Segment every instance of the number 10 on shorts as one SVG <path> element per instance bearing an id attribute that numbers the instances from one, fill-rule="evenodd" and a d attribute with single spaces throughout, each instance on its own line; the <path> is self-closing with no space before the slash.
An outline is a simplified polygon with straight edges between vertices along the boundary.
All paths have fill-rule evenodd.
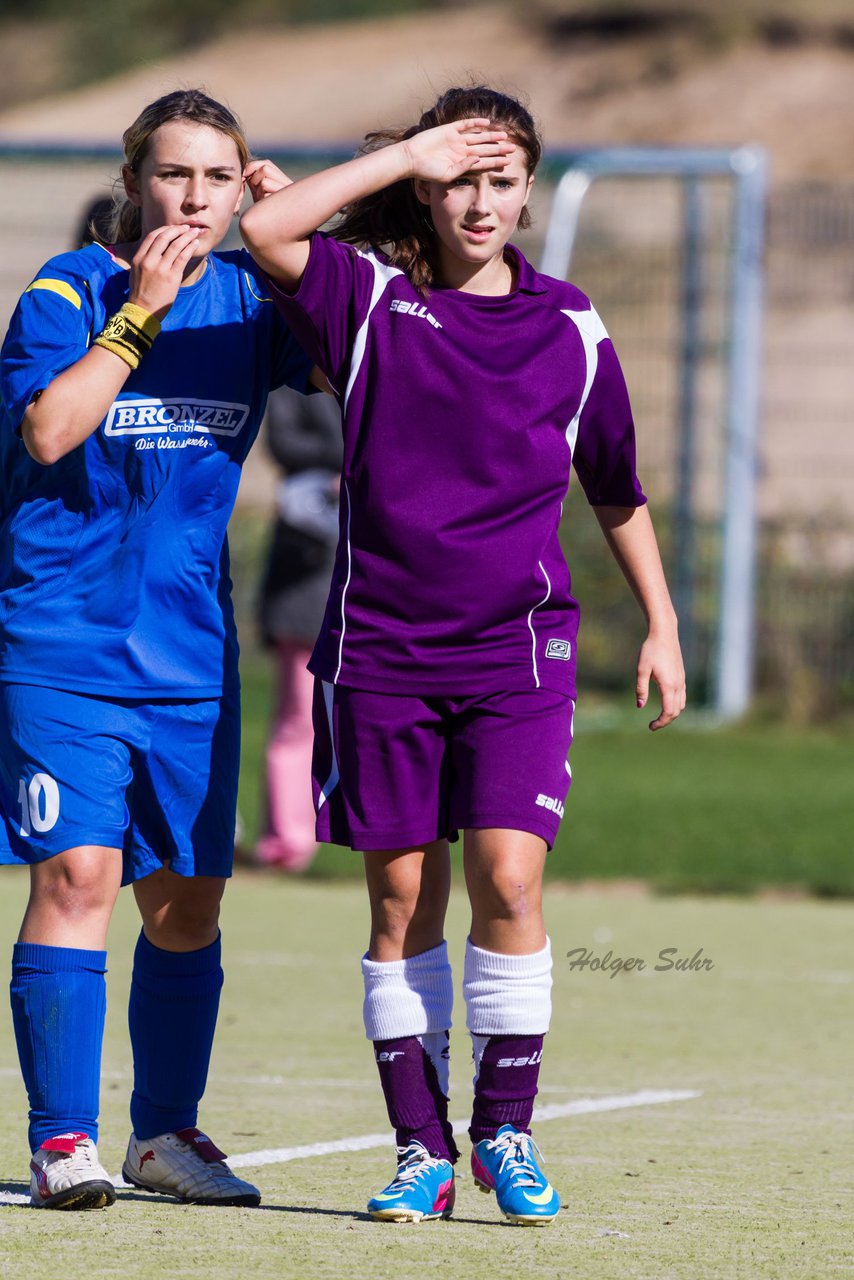
<path id="1" fill-rule="evenodd" d="M 21 807 L 20 835 L 25 838 L 29 838 L 33 832 L 44 833 L 51 830 L 58 820 L 60 804 L 58 785 L 51 776 L 44 773 L 35 773 L 28 785 L 24 777 L 19 780 L 18 800 Z"/>

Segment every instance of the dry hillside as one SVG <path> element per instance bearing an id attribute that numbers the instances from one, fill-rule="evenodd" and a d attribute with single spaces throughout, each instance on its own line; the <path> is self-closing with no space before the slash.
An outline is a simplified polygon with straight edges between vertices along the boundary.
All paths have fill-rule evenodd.
<path id="1" fill-rule="evenodd" d="M 475 76 L 528 95 L 552 146 L 611 143 L 722 144 L 757 141 L 770 149 L 774 179 L 848 177 L 854 146 L 854 112 L 847 109 L 854 66 L 854 47 L 844 34 L 820 27 L 783 31 L 770 28 L 745 40 L 718 44 L 700 39 L 684 19 L 592 32 L 576 25 L 527 21 L 520 10 L 489 5 L 366 21 L 238 34 L 172 60 L 140 67 L 99 85 L 0 112 L 0 141 L 96 141 L 111 144 L 145 101 L 176 85 L 201 83 L 238 110 L 256 144 L 350 142 L 378 123 L 409 119 L 441 86 Z"/>

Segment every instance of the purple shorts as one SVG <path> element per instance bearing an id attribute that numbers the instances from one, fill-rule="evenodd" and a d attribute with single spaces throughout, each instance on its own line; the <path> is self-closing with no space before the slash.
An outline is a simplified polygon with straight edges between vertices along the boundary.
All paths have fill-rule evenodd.
<path id="1" fill-rule="evenodd" d="M 472 828 L 503 828 L 530 832 L 543 838 L 551 849 L 562 815 L 572 775 L 567 757 L 572 738 L 574 703 L 568 696 L 546 689 L 504 692 L 473 697 L 392 695 L 332 685 L 318 679 L 315 684 L 313 786 L 318 838 L 367 852 L 411 848 Z"/>

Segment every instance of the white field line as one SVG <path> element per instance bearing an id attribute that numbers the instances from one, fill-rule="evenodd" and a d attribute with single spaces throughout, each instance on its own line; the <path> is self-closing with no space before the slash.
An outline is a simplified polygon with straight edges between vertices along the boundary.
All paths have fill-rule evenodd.
<path id="1" fill-rule="evenodd" d="M 596 1098 L 585 1098 L 562 1104 L 553 1104 L 535 1108 L 533 1118 L 535 1124 L 572 1115 L 580 1115 L 653 1105 L 691 1099 L 701 1096 L 699 1091 L 687 1090 L 643 1090 L 633 1094 Z M 260 1150 L 229 1158 L 228 1164 L 233 1168 L 255 1167 L 288 1162 L 292 1160 L 385 1147 L 391 1143 L 391 1135 L 387 1131 L 380 1134 L 371 1134 L 325 1142 L 287 1148 Z M 469 1124 L 469 1118 L 453 1121 L 454 1132 L 465 1134 Z"/>
<path id="2" fill-rule="evenodd" d="M 694 1090 L 642 1090 L 631 1094 L 579 1099 L 568 1103 L 547 1105 L 535 1108 L 532 1121 L 537 1124 L 573 1115 L 582 1115 L 655 1105 L 701 1097 L 701 1092 Z M 228 1163 L 233 1168 L 258 1167 L 301 1159 L 387 1147 L 392 1139 L 387 1131 L 380 1134 L 369 1134 L 331 1141 L 277 1149 L 266 1149 L 228 1157 Z M 0 1191 L 0 1205 L 29 1204 L 29 1195 Z M 465 1118 L 453 1122 L 454 1132 L 465 1134 L 469 1121 Z M 117 1187 L 127 1186 L 120 1176 L 112 1180 Z"/>

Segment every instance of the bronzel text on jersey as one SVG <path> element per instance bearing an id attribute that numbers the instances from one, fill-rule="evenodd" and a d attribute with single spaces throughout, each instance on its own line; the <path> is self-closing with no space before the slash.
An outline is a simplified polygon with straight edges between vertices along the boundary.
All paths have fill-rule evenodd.
<path id="1" fill-rule="evenodd" d="M 248 419 L 249 405 L 238 403 L 186 398 L 169 400 L 151 399 L 128 399 L 114 402 L 107 417 L 104 429 L 107 436 L 197 432 L 207 434 L 237 436 Z"/>

